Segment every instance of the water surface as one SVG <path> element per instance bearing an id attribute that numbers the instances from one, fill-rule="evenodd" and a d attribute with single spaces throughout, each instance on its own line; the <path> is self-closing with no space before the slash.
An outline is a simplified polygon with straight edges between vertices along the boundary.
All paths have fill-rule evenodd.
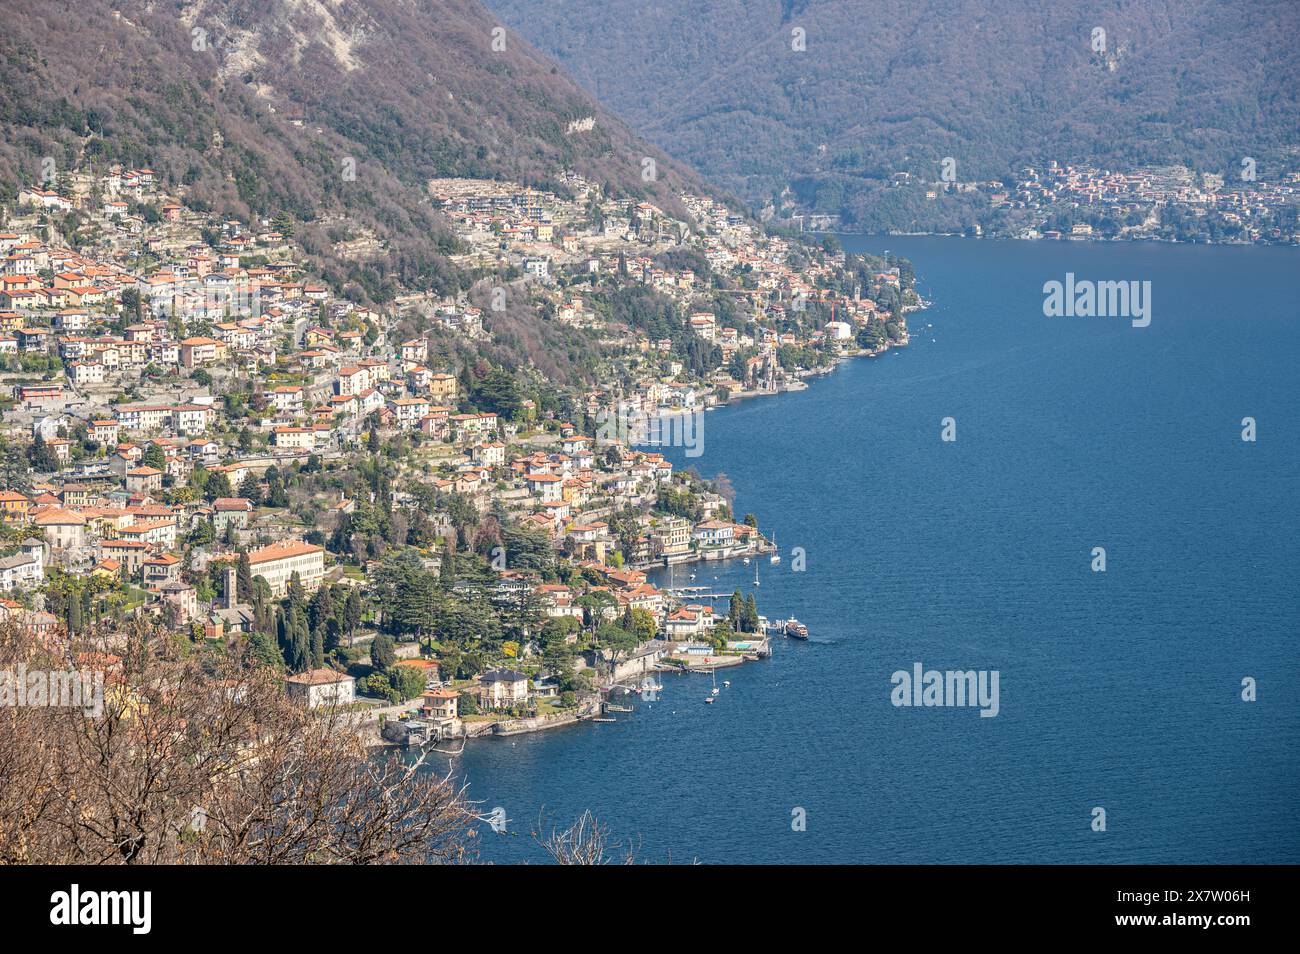
<path id="1" fill-rule="evenodd" d="M 778 642 L 775 659 L 732 670 L 718 704 L 706 707 L 707 676 L 667 676 L 661 699 L 616 722 L 472 744 L 460 761 L 474 797 L 507 810 L 517 834 L 484 838 L 485 859 L 542 860 L 526 835 L 541 813 L 560 821 L 590 808 L 650 860 L 725 862 L 1091 862 L 1300 862 L 1300 545 L 1297 541 L 1300 322 L 1297 318 L 1297 251 L 1286 249 L 845 237 L 847 247 L 912 257 L 932 309 L 912 317 L 913 344 L 893 354 L 849 362 L 801 393 L 747 402 L 706 415 L 704 456 L 693 461 L 706 476 L 725 471 L 739 492 L 738 512 L 754 511 L 779 540 L 783 565 L 760 565 L 759 611 L 806 621 L 814 639 Z M 1121 319 L 1044 317 L 1042 285 L 1068 272 L 1082 278 L 1151 280 L 1154 316 L 1146 329 Z M 998 670 L 1001 713 L 986 719 L 970 708 L 895 708 L 890 675 L 917 662 L 934 669 Z M 699 583 L 749 590 L 754 568 L 735 564 L 699 570 Z M 1258 702 L 1241 701 L 1243 677 L 1258 680 Z M 1258 441 L 1241 441 L 1242 418 L 1257 420 Z M 1091 551 L 1106 548 L 1107 572 L 1090 571 Z M 939 440 L 945 417 L 956 419 L 957 441 Z M 1106 832 L 1089 828 L 1096 806 L 1106 809 Z M 793 572 L 792 547 L 806 552 L 807 571 Z M 794 809 L 806 810 L 807 831 L 791 831 Z"/>

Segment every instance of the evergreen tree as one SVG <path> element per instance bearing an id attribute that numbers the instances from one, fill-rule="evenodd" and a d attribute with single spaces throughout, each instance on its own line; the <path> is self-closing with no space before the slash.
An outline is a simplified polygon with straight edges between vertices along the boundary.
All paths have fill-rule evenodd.
<path id="1" fill-rule="evenodd" d="M 142 456 L 140 461 L 141 465 L 150 467 L 164 472 L 166 468 L 166 458 L 165 453 L 160 445 L 155 443 L 149 445 Z"/>
<path id="2" fill-rule="evenodd" d="M 39 472 L 52 472 L 60 469 L 59 461 L 56 454 L 45 441 L 41 433 L 37 432 L 31 447 L 30 458 L 32 467 Z"/>
<path id="3" fill-rule="evenodd" d="M 347 554 L 351 551 L 352 523 L 351 515 L 345 513 L 340 515 L 326 546 L 332 552 L 340 554 Z"/>
<path id="4" fill-rule="evenodd" d="M 284 669 L 285 661 L 282 651 L 274 639 L 262 632 L 258 631 L 251 634 L 245 648 L 244 659 L 246 664 L 253 666 L 267 666 L 277 669 Z"/>
<path id="5" fill-rule="evenodd" d="M 253 473 L 249 472 L 240 483 L 239 488 L 239 496 L 250 500 L 254 506 L 258 506 L 261 502 L 262 496 L 261 483 Z"/>
<path id="6" fill-rule="evenodd" d="M 254 602 L 254 586 L 250 560 L 247 551 L 240 550 L 237 561 L 237 590 L 240 599 L 246 602 Z"/>
<path id="7" fill-rule="evenodd" d="M 349 636 L 349 646 L 361 621 L 363 608 L 360 593 L 358 587 L 351 587 L 345 604 L 344 615 L 344 621 Z"/>
<path id="8" fill-rule="evenodd" d="M 310 639 L 310 648 L 312 664 L 312 668 L 320 668 L 324 666 L 324 627 L 312 631 Z"/>
<path id="9" fill-rule="evenodd" d="M 305 605 L 305 593 L 299 572 L 294 571 L 288 584 L 286 597 L 289 612 L 293 613 L 302 611 Z"/>
<path id="10" fill-rule="evenodd" d="M 381 671 L 385 671 L 396 662 L 396 653 L 392 638 L 381 633 L 375 637 L 371 645 L 371 657 L 372 665 Z"/>
<path id="11" fill-rule="evenodd" d="M 267 506 L 282 509 L 289 506 L 289 502 L 286 485 L 284 479 L 275 467 L 271 467 L 266 473 L 267 489 L 263 502 Z"/>
<path id="12" fill-rule="evenodd" d="M 284 628 L 287 637 L 288 645 L 285 655 L 287 666 L 294 673 L 305 671 L 312 663 L 312 651 L 306 621 L 298 610 L 292 608 L 286 612 Z"/>
<path id="13" fill-rule="evenodd" d="M 275 610 L 277 645 L 287 665 L 290 661 L 292 637 L 287 616 L 282 610 Z"/>
<path id="14" fill-rule="evenodd" d="M 318 588 L 311 601 L 309 608 L 309 614 L 310 626 L 314 636 L 324 633 L 328 621 L 334 613 L 334 607 L 328 586 L 323 585 Z"/>
<path id="15" fill-rule="evenodd" d="M 209 472 L 204 487 L 204 497 L 209 503 L 218 498 L 233 496 L 228 475 L 223 472 Z"/>

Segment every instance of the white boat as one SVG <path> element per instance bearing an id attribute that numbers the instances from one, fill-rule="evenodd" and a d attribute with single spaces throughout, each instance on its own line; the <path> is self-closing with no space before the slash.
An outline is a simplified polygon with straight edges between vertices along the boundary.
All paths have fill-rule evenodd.
<path id="1" fill-rule="evenodd" d="M 749 557 L 745 557 L 743 561 L 744 565 L 748 566 L 751 562 Z"/>
<path id="2" fill-rule="evenodd" d="M 793 617 L 785 622 L 784 629 L 785 635 L 792 638 L 805 640 L 808 639 L 808 630 L 806 626 Z"/>
<path id="3" fill-rule="evenodd" d="M 778 552 L 774 551 L 770 557 L 770 563 L 774 565 L 780 563 L 781 559 Z M 771 543 L 775 549 L 776 546 L 776 535 L 774 530 Z"/>
<path id="4" fill-rule="evenodd" d="M 729 688 L 731 684 L 729 680 L 724 680 L 723 686 L 727 688 Z"/>

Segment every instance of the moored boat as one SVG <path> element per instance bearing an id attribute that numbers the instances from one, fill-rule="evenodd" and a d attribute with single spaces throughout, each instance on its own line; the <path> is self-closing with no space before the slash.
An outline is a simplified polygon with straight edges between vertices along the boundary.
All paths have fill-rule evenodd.
<path id="1" fill-rule="evenodd" d="M 794 618 L 790 618 L 785 624 L 784 631 L 786 636 L 798 639 L 808 639 L 808 631 L 807 626 Z"/>

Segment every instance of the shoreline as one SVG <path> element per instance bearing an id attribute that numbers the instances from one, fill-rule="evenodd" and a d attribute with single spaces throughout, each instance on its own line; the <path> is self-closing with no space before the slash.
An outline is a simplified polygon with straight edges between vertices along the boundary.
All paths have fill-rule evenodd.
<path id="1" fill-rule="evenodd" d="M 411 700 L 407 713 L 382 714 L 374 719 L 360 718 L 357 729 L 367 750 L 423 750 L 427 748 L 444 755 L 453 756 L 461 754 L 466 743 L 487 738 L 504 738 L 541 733 L 585 723 L 610 723 L 618 721 L 609 714 L 633 711 L 629 708 L 613 702 L 614 692 L 621 692 L 631 701 L 632 696 L 639 696 L 645 689 L 631 687 L 615 675 L 613 682 L 598 684 L 575 710 L 532 716 L 504 716 L 498 719 L 476 717 L 472 723 L 459 718 L 454 731 L 433 741 L 400 741 L 385 734 L 386 726 L 416 724 L 431 728 L 430 721 L 420 719 L 418 700 Z M 770 658 L 772 634 L 753 641 L 760 648 L 744 651 L 726 651 L 709 654 L 697 663 L 677 654 L 677 650 L 693 643 L 677 640 L 654 640 L 639 649 L 643 656 L 659 653 L 650 668 L 642 672 L 657 687 L 657 682 L 651 675 L 670 674 L 680 675 L 707 674 Z M 461 743 L 461 749 L 456 752 L 441 752 L 436 745 Z M 664 659 L 685 660 L 676 665 L 665 663 Z M 640 656 L 624 661 L 628 665 Z"/>
<path id="2" fill-rule="evenodd" d="M 1300 243 L 1288 242 L 1212 241 L 1189 241 L 1152 236 L 1134 237 L 1060 236 L 1056 237 L 1007 234 L 992 234 L 968 235 L 962 232 L 941 232 L 892 230 L 884 232 L 840 228 L 827 231 L 806 230 L 803 234 L 826 236 L 837 236 L 893 238 L 949 238 L 982 241 L 1049 242 L 1071 242 L 1096 244 L 1143 243 L 1184 246 L 1242 247 L 1256 248 L 1261 247 L 1300 248 Z"/>
<path id="3" fill-rule="evenodd" d="M 612 682 L 602 686 L 598 681 L 593 695 L 572 712 L 522 718 L 512 717 L 474 723 L 484 727 L 471 733 L 462 719 L 457 733 L 439 741 L 461 742 L 460 752 L 440 753 L 453 757 L 461 753 L 468 742 L 485 737 L 501 738 L 536 733 L 592 721 L 617 721 L 605 718 L 612 693 L 622 688 L 629 696 L 640 692 L 621 685 L 615 669 Z M 837 354 L 827 366 L 793 372 L 799 386 L 770 391 L 744 391 L 729 393 L 726 401 L 707 405 L 704 410 L 715 410 L 748 399 L 779 396 L 808 390 L 810 380 L 828 375 L 844 363 L 864 358 L 874 358 L 910 344 L 911 336 L 906 324 L 907 315 L 928 309 L 933 302 L 920 298 L 920 303 L 903 309 L 904 333 L 901 340 L 891 341 L 874 350 L 858 348 Z M 770 658 L 772 634 L 764 631 L 754 641 L 762 648 L 738 652 L 711 654 L 698 664 L 689 661 L 679 665 L 664 665 L 662 654 L 656 657 L 650 670 L 642 669 L 642 673 L 708 673 Z M 384 737 L 384 728 L 389 721 L 385 715 L 373 720 L 364 720 L 358 728 L 368 749 L 424 749 L 429 743 L 400 742 Z M 652 563 L 632 568 L 645 570 L 762 556 L 777 549 L 762 536 L 754 549 L 711 558 L 701 554 L 672 562 Z M 690 644 L 690 640 L 656 640 L 642 646 L 625 664 L 658 652 Z M 411 700 L 409 715 L 393 718 L 407 724 L 418 711 L 418 701 Z M 684 605 L 688 598 L 673 594 L 673 598 Z M 500 726 L 510 724 L 511 728 L 501 731 Z"/>
<path id="4" fill-rule="evenodd" d="M 472 723 L 483 728 L 471 732 L 462 720 L 459 733 L 441 741 L 463 744 L 486 737 L 500 738 L 537 733 L 604 719 L 613 692 L 620 689 L 631 695 L 636 693 L 621 685 L 616 674 L 613 682 L 605 685 L 598 684 L 594 692 L 598 698 L 589 699 L 574 712 L 522 718 L 512 717 Z M 770 658 L 772 633 L 763 633 L 755 642 L 761 645 L 761 650 L 711 654 L 699 663 L 687 662 L 681 665 L 665 665 L 663 654 L 656 659 L 650 672 L 679 674 L 708 673 Z M 798 372 L 801 387 L 769 391 L 736 392 L 725 403 L 710 405 L 708 409 L 717 409 L 745 399 L 778 396 L 807 390 L 808 379 L 827 376 L 843 363 L 863 358 L 874 358 L 910 343 L 910 332 L 900 341 L 894 341 L 874 351 L 862 349 L 837 355 L 829 366 Z M 764 536 L 755 548 L 712 558 L 694 554 L 686 559 L 634 567 L 643 570 L 666 569 L 673 566 L 746 559 L 774 552 L 776 548 Z M 425 745 L 399 742 L 384 737 L 383 729 L 388 717 L 382 716 L 377 719 L 363 721 L 359 729 L 365 737 L 362 742 L 369 749 L 423 749 Z M 640 647 L 637 652 L 643 655 L 661 650 L 666 653 L 691 641 L 655 640 Z M 407 717 L 393 716 L 394 721 L 407 722 L 418 710 L 418 702 L 412 699 Z M 931 303 L 924 300 L 910 312 L 925 310 Z M 689 598 L 673 594 L 673 598 L 684 604 Z M 502 732 L 499 726 L 519 723 Z M 454 757 L 458 753 L 443 753 Z"/>

